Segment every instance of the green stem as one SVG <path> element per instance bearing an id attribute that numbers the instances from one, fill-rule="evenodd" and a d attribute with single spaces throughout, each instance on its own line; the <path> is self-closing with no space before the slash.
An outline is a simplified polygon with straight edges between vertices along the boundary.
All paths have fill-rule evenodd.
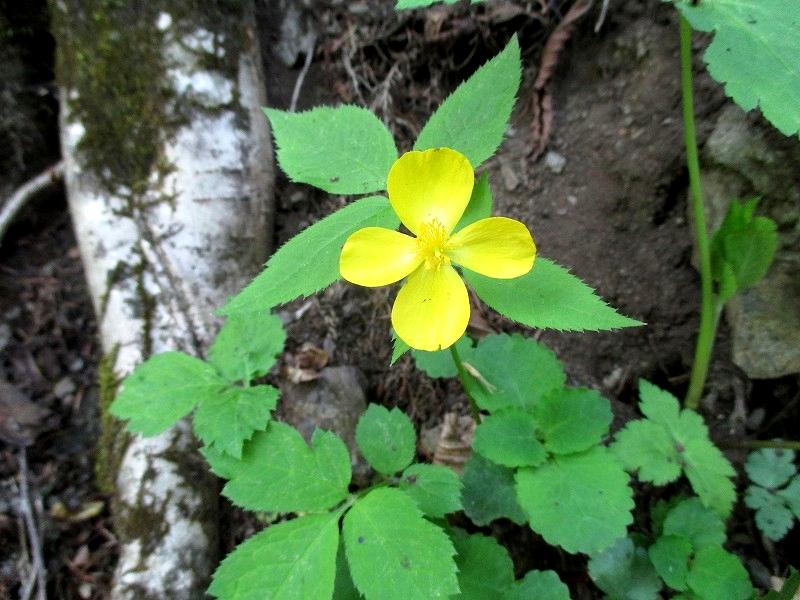
<path id="1" fill-rule="evenodd" d="M 461 383 L 469 402 L 472 416 L 476 424 L 481 423 L 480 410 L 475 401 L 468 390 L 467 383 L 467 375 L 455 344 L 450 346 L 451 356 L 456 366 Z"/>
<path id="2" fill-rule="evenodd" d="M 749 449 L 771 448 L 778 449 L 800 450 L 800 441 L 768 440 L 741 440 L 739 441 L 734 441 L 720 442 L 718 445 L 724 448 Z"/>
<path id="3" fill-rule="evenodd" d="M 685 400 L 685 407 L 696 409 L 703 391 L 708 371 L 718 320 L 717 316 L 719 312 L 715 306 L 711 268 L 710 245 L 706 227 L 703 194 L 701 184 L 693 101 L 691 39 L 693 31 L 685 18 L 680 16 L 680 53 L 681 59 L 682 101 L 687 161 L 696 242 L 700 263 L 701 287 L 701 304 L 699 334 L 697 338 L 694 361 L 689 386 Z"/>

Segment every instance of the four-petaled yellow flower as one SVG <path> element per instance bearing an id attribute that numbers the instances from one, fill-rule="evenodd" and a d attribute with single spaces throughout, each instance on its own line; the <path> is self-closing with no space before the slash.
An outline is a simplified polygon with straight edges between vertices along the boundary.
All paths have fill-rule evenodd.
<path id="1" fill-rule="evenodd" d="M 469 320 L 470 307 L 467 289 L 453 264 L 493 278 L 509 279 L 525 275 L 533 266 L 536 250 L 531 234 L 522 222 L 503 217 L 492 217 L 476 221 L 453 234 L 453 230 L 461 218 L 471 198 L 474 182 L 474 170 L 465 156 L 449 147 L 407 152 L 394 163 L 388 175 L 387 190 L 390 203 L 404 225 L 416 238 L 397 231 L 376 227 L 367 227 L 353 233 L 344 244 L 340 258 L 340 271 L 343 278 L 355 284 L 370 287 L 384 286 L 408 277 L 398 294 L 392 309 L 391 321 L 396 334 L 412 348 L 434 351 L 449 347 L 464 334 Z"/>

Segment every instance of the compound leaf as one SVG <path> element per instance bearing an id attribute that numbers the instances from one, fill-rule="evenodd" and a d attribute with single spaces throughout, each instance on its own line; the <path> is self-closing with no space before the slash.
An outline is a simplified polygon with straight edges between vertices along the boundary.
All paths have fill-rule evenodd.
<path id="1" fill-rule="evenodd" d="M 337 107 L 318 107 L 309 111 L 297 113 L 265 108 L 265 113 L 270 120 L 277 147 L 277 158 L 281 167 L 291 180 L 312 185 L 333 194 L 364 194 L 385 190 L 387 175 L 398 154 L 392 135 L 381 121 L 371 112 L 361 107 L 345 105 Z"/>
<path id="2" fill-rule="evenodd" d="M 517 334 L 509 335 L 501 334 L 488 336 L 479 342 L 465 366 L 468 374 L 466 386 L 468 391 L 480 407 L 489 411 L 496 411 L 506 408 L 531 408 L 547 394 L 564 386 L 566 379 L 563 367 L 553 352 L 537 342 Z M 508 360 L 512 355 L 515 360 Z"/>
<path id="3" fill-rule="evenodd" d="M 725 92 L 746 111 L 759 107 L 767 119 L 785 135 L 796 135 L 800 129 L 800 40 L 797 35 L 797 29 L 800 24 L 800 4 L 792 0 L 775 0 L 768 2 L 753 2 L 749 0 L 713 0 L 694 3 L 686 0 L 675 3 L 694 29 L 706 32 L 714 31 L 716 35 L 703 56 L 712 77 L 725 85 Z"/>
<path id="4" fill-rule="evenodd" d="M 448 147 L 463 153 L 468 159 L 474 169 L 494 154 L 503 139 L 515 100 L 521 77 L 520 47 L 515 35 L 504 50 L 480 68 L 445 100 L 429 119 L 417 138 L 414 149 L 423 150 L 439 147 Z"/>
<path id="5" fill-rule="evenodd" d="M 452 469 L 440 465 L 416 464 L 410 466 L 403 472 L 400 482 L 400 489 L 404 490 L 417 504 L 420 509 L 430 517 L 439 518 L 462 509 L 461 492 L 462 484 L 457 474 Z"/>
<path id="6" fill-rule="evenodd" d="M 787 504 L 797 518 L 800 519 L 800 475 L 793 478 L 787 487 L 781 490 L 778 490 L 777 494 L 786 501 Z"/>
<path id="7" fill-rule="evenodd" d="M 702 504 L 698 498 L 689 498 L 676 505 L 666 516 L 663 526 L 663 535 L 668 536 L 678 536 L 689 540 L 695 550 L 710 546 L 721 546 L 725 540 L 725 525 L 715 512 Z"/>
<path id="8" fill-rule="evenodd" d="M 246 381 L 266 375 L 275 363 L 277 357 L 283 350 L 286 336 L 281 319 L 275 314 L 234 316 L 228 319 L 209 349 L 208 359 L 221 375 L 230 381 Z"/>
<path id="9" fill-rule="evenodd" d="M 536 424 L 533 415 L 521 409 L 512 408 L 501 411 L 490 416 L 483 420 L 476 430 L 473 445 L 474 450 L 495 463 L 509 467 L 528 466 L 537 466 L 544 462 L 547 456 L 546 450 L 536 437 Z"/>
<path id="10" fill-rule="evenodd" d="M 690 560 L 693 550 L 692 542 L 685 537 L 669 535 L 659 537 L 648 551 L 650 559 L 657 572 L 668 586 L 679 591 L 686 591 L 688 587 L 686 579 L 688 574 Z"/>
<path id="11" fill-rule="evenodd" d="M 429 600 L 433 598 L 446 598 L 459 592 L 454 559 L 455 550 L 449 538 L 440 528 L 424 519 L 414 501 L 402 491 L 390 488 L 380 488 L 372 491 L 357 502 L 345 517 L 343 527 L 346 553 L 353 581 L 360 592 L 369 600 Z"/>
<path id="12" fill-rule="evenodd" d="M 266 432 L 257 432 L 245 446 L 241 461 L 224 466 L 230 475 L 230 480 L 223 489 L 223 494 L 236 504 L 250 510 L 282 512 L 310 512 L 327 510 L 343 500 L 347 496 L 351 475 L 351 459 L 344 442 L 333 433 L 320 430 L 314 431 L 310 448 L 297 431 L 287 424 L 271 421 Z"/>
<path id="13" fill-rule="evenodd" d="M 416 447 L 416 436 L 413 424 L 406 414 L 395 407 L 390 411 L 384 407 L 376 404 L 371 404 L 359 420 L 356 429 L 356 442 L 364 457 L 375 470 L 385 475 L 390 475 L 402 470 L 410 464 L 414 456 Z"/>
<path id="14" fill-rule="evenodd" d="M 776 489 L 786 484 L 795 474 L 797 470 L 794 464 L 795 454 L 792 450 L 765 448 L 750 453 L 744 468 L 750 480 L 759 485 L 771 489 Z"/>
<path id="15" fill-rule="evenodd" d="M 610 546 L 619 538 L 625 536 L 627 527 L 633 520 L 631 513 L 634 505 L 627 475 L 621 466 L 606 448 L 597 446 L 584 453 L 556 456 L 541 467 L 519 469 L 516 476 L 518 500 L 530 518 L 530 527 L 552 545 L 559 545 L 569 552 L 596 553 Z"/>
<path id="16" fill-rule="evenodd" d="M 793 514 L 781 497 L 766 489 L 752 484 L 747 490 L 745 497 L 745 504 L 756 511 L 755 517 L 756 525 L 767 537 L 775 541 L 782 539 L 791 528 L 794 520 Z"/>
<path id="17" fill-rule="evenodd" d="M 267 597 L 276 600 L 302 600 L 308 598 L 331 598 L 333 593 L 339 535 L 338 526 L 338 513 L 306 516 L 271 526 L 242 543 L 224 559 L 214 574 L 208 594 L 224 600 L 260 600 Z"/>
<path id="18" fill-rule="evenodd" d="M 597 331 L 639 326 L 643 323 L 620 314 L 598 297 L 592 289 L 566 269 L 543 257 L 537 257 L 533 267 L 529 273 L 518 278 L 507 280 L 494 279 L 463 269 L 464 277 L 485 303 L 502 315 L 530 327 L 568 331 Z"/>
<path id="19" fill-rule="evenodd" d="M 139 366 L 126 378 L 120 392 L 109 409 L 116 418 L 129 419 L 128 430 L 146 436 L 156 435 L 166 430 L 191 411 L 202 398 L 214 397 L 229 384 L 216 373 L 213 367 L 194 357 L 178 352 L 167 352 L 153 356 Z"/>
<path id="20" fill-rule="evenodd" d="M 657 600 L 662 586 L 659 578 L 649 560 L 645 550 L 636 546 L 630 538 L 622 537 L 606 550 L 592 556 L 589 562 L 589 574 L 595 584 L 613 600 Z"/>
<path id="21" fill-rule="evenodd" d="M 460 530 L 455 530 L 451 536 L 457 553 L 455 560 L 458 570 L 458 581 L 461 593 L 450 598 L 462 600 L 484 600 L 492 598 L 501 598 L 503 593 L 507 590 L 514 580 L 514 567 L 506 549 L 497 542 L 494 538 L 478 534 L 468 535 Z"/>
<path id="22" fill-rule="evenodd" d="M 583 451 L 600 442 L 603 436 L 608 433 L 608 428 L 613 418 L 609 401 L 595 390 L 584 388 L 565 388 L 551 393 L 543 398 L 533 409 L 537 424 L 544 437 L 544 445 L 551 452 L 558 454 L 568 454 Z"/>
<path id="23" fill-rule="evenodd" d="M 502 596 L 502 600 L 528 600 L 532 599 L 541 600 L 570 600 L 569 590 L 554 571 L 542 571 L 532 570 L 527 573 L 522 580 L 514 582 L 508 591 Z"/>
<path id="24" fill-rule="evenodd" d="M 473 454 L 472 458 L 466 463 L 463 475 L 462 503 L 466 514 L 476 525 L 483 526 L 498 518 L 507 518 L 519 525 L 523 524 L 527 519 L 517 499 L 513 470 L 504 466 L 493 463 L 477 454 Z"/>
<path id="25" fill-rule="evenodd" d="M 753 589 L 747 572 L 737 557 L 729 553 L 719 546 L 709 546 L 696 551 L 687 579 L 690 589 L 702 598 L 734 600 L 749 600 L 753 594 Z"/>
<path id="26" fill-rule="evenodd" d="M 305 229 L 278 249 L 266 263 L 266 269 L 220 310 L 221 314 L 229 316 L 243 313 L 266 312 L 273 307 L 322 290 L 339 279 L 339 258 L 342 246 L 350 235 L 361 228 L 372 226 L 394 229 L 399 226 L 399 220 L 386 198 L 375 196 L 355 201 Z"/>
<path id="27" fill-rule="evenodd" d="M 210 395 L 202 398 L 193 418 L 193 425 L 196 435 L 208 446 L 212 446 L 236 458 L 241 458 L 243 442 L 251 438 L 255 431 L 264 431 L 271 417 L 271 411 L 275 409 L 279 394 L 277 389 L 268 385 L 261 385 L 248 388 L 230 387 L 215 395 Z"/>
<path id="28" fill-rule="evenodd" d="M 638 478 L 642 481 L 649 481 L 656 485 L 663 485 L 677 479 L 681 473 L 680 457 L 672 437 L 663 426 L 650 420 L 643 419 L 628 422 L 626 426 L 616 434 L 615 442 L 611 447 L 612 451 L 623 464 L 626 469 L 632 472 L 638 471 Z"/>

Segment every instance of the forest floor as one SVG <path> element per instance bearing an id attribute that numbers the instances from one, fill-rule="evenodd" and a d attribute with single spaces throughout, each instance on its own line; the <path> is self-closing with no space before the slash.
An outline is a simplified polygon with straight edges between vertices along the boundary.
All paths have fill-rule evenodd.
<path id="1" fill-rule="evenodd" d="M 389 2 L 312 0 L 294 23 L 317 33 L 312 63 L 298 96 L 300 110 L 322 103 L 351 102 L 371 107 L 389 124 L 402 151 L 409 148 L 428 115 L 455 85 L 503 47 L 514 32 L 520 35 L 526 72 L 508 138 L 496 157 L 487 163 L 497 213 L 523 220 L 533 232 L 540 254 L 569 267 L 623 313 L 646 322 L 647 326 L 614 333 L 574 334 L 544 331 L 527 332 L 554 350 L 565 365 L 571 383 L 598 388 L 613 402 L 617 426 L 636 415 L 635 382 L 643 376 L 680 396 L 686 389 L 698 322 L 699 278 L 692 265 L 692 242 L 686 215 L 686 187 L 680 106 L 677 21 L 671 7 L 657 0 L 614 3 L 596 33 L 597 7 L 582 17 L 559 60 L 547 89 L 552 93 L 552 134 L 543 153 L 537 158 L 534 105 L 543 95 L 533 89 L 544 42 L 573 4 L 512 1 L 471 8 L 459 6 L 395 15 Z M 42 409 L 31 428 L 35 441 L 27 450 L 31 497 L 39 512 L 51 598 L 104 598 L 115 559 L 114 537 L 104 496 L 94 487 L 93 450 L 97 434 L 97 371 L 100 354 L 92 311 L 63 195 L 60 191 L 38 201 L 13 225 L 0 248 L 0 376 Z M 305 345 L 324 349 L 330 365 L 355 365 L 365 374 L 367 399 L 408 411 L 421 431 L 440 423 L 445 412 L 468 412 L 458 384 L 426 377 L 407 356 L 389 369 L 391 293 L 370 293 L 339 282 L 314 299 L 289 305 L 287 361 Z M 790 424 L 800 422 L 798 378 L 751 382 L 729 359 L 728 332 L 723 324 L 718 338 L 703 410 L 716 440 L 729 443 L 750 434 L 763 438 L 791 436 Z M 16 596 L 27 553 L 18 519 L 20 451 L 0 441 L 0 597 Z M 743 558 L 757 586 L 765 586 L 800 554 L 800 527 L 775 545 L 761 538 L 750 511 L 739 502 L 729 523 L 729 548 Z M 510 547 L 518 573 L 533 568 L 556 568 L 578 599 L 602 597 L 585 575 L 585 561 L 551 548 L 529 530 L 501 521 L 491 528 Z M 275 247 L 346 201 L 278 178 Z M 285 17 L 276 3 L 262 3 L 260 13 L 269 105 L 288 109 L 304 56 L 287 66 L 275 50 L 284 41 L 276 25 Z M 719 86 L 707 77 L 698 59 L 696 84 L 701 144 L 726 100 Z M 229 508 L 230 537 L 222 543 L 228 549 L 260 524 Z M 487 309 L 473 322 L 475 335 L 516 329 Z M 679 483 L 665 490 L 640 487 L 637 526 L 644 525 L 647 503 L 682 489 Z M 748 416 L 761 409 L 767 416 L 755 430 L 747 430 Z M 740 473 L 745 451 L 727 452 Z M 0 401 L 0 428 L 13 405 Z"/>

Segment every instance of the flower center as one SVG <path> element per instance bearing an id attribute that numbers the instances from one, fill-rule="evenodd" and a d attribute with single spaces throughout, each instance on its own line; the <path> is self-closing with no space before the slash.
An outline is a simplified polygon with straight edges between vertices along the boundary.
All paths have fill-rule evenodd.
<path id="1" fill-rule="evenodd" d="M 434 219 L 426 223 L 421 224 L 417 238 L 417 247 L 419 255 L 424 258 L 426 268 L 432 270 L 437 269 L 450 264 L 450 259 L 446 254 L 447 243 L 449 236 L 446 230 L 439 220 L 434 218 Z"/>

